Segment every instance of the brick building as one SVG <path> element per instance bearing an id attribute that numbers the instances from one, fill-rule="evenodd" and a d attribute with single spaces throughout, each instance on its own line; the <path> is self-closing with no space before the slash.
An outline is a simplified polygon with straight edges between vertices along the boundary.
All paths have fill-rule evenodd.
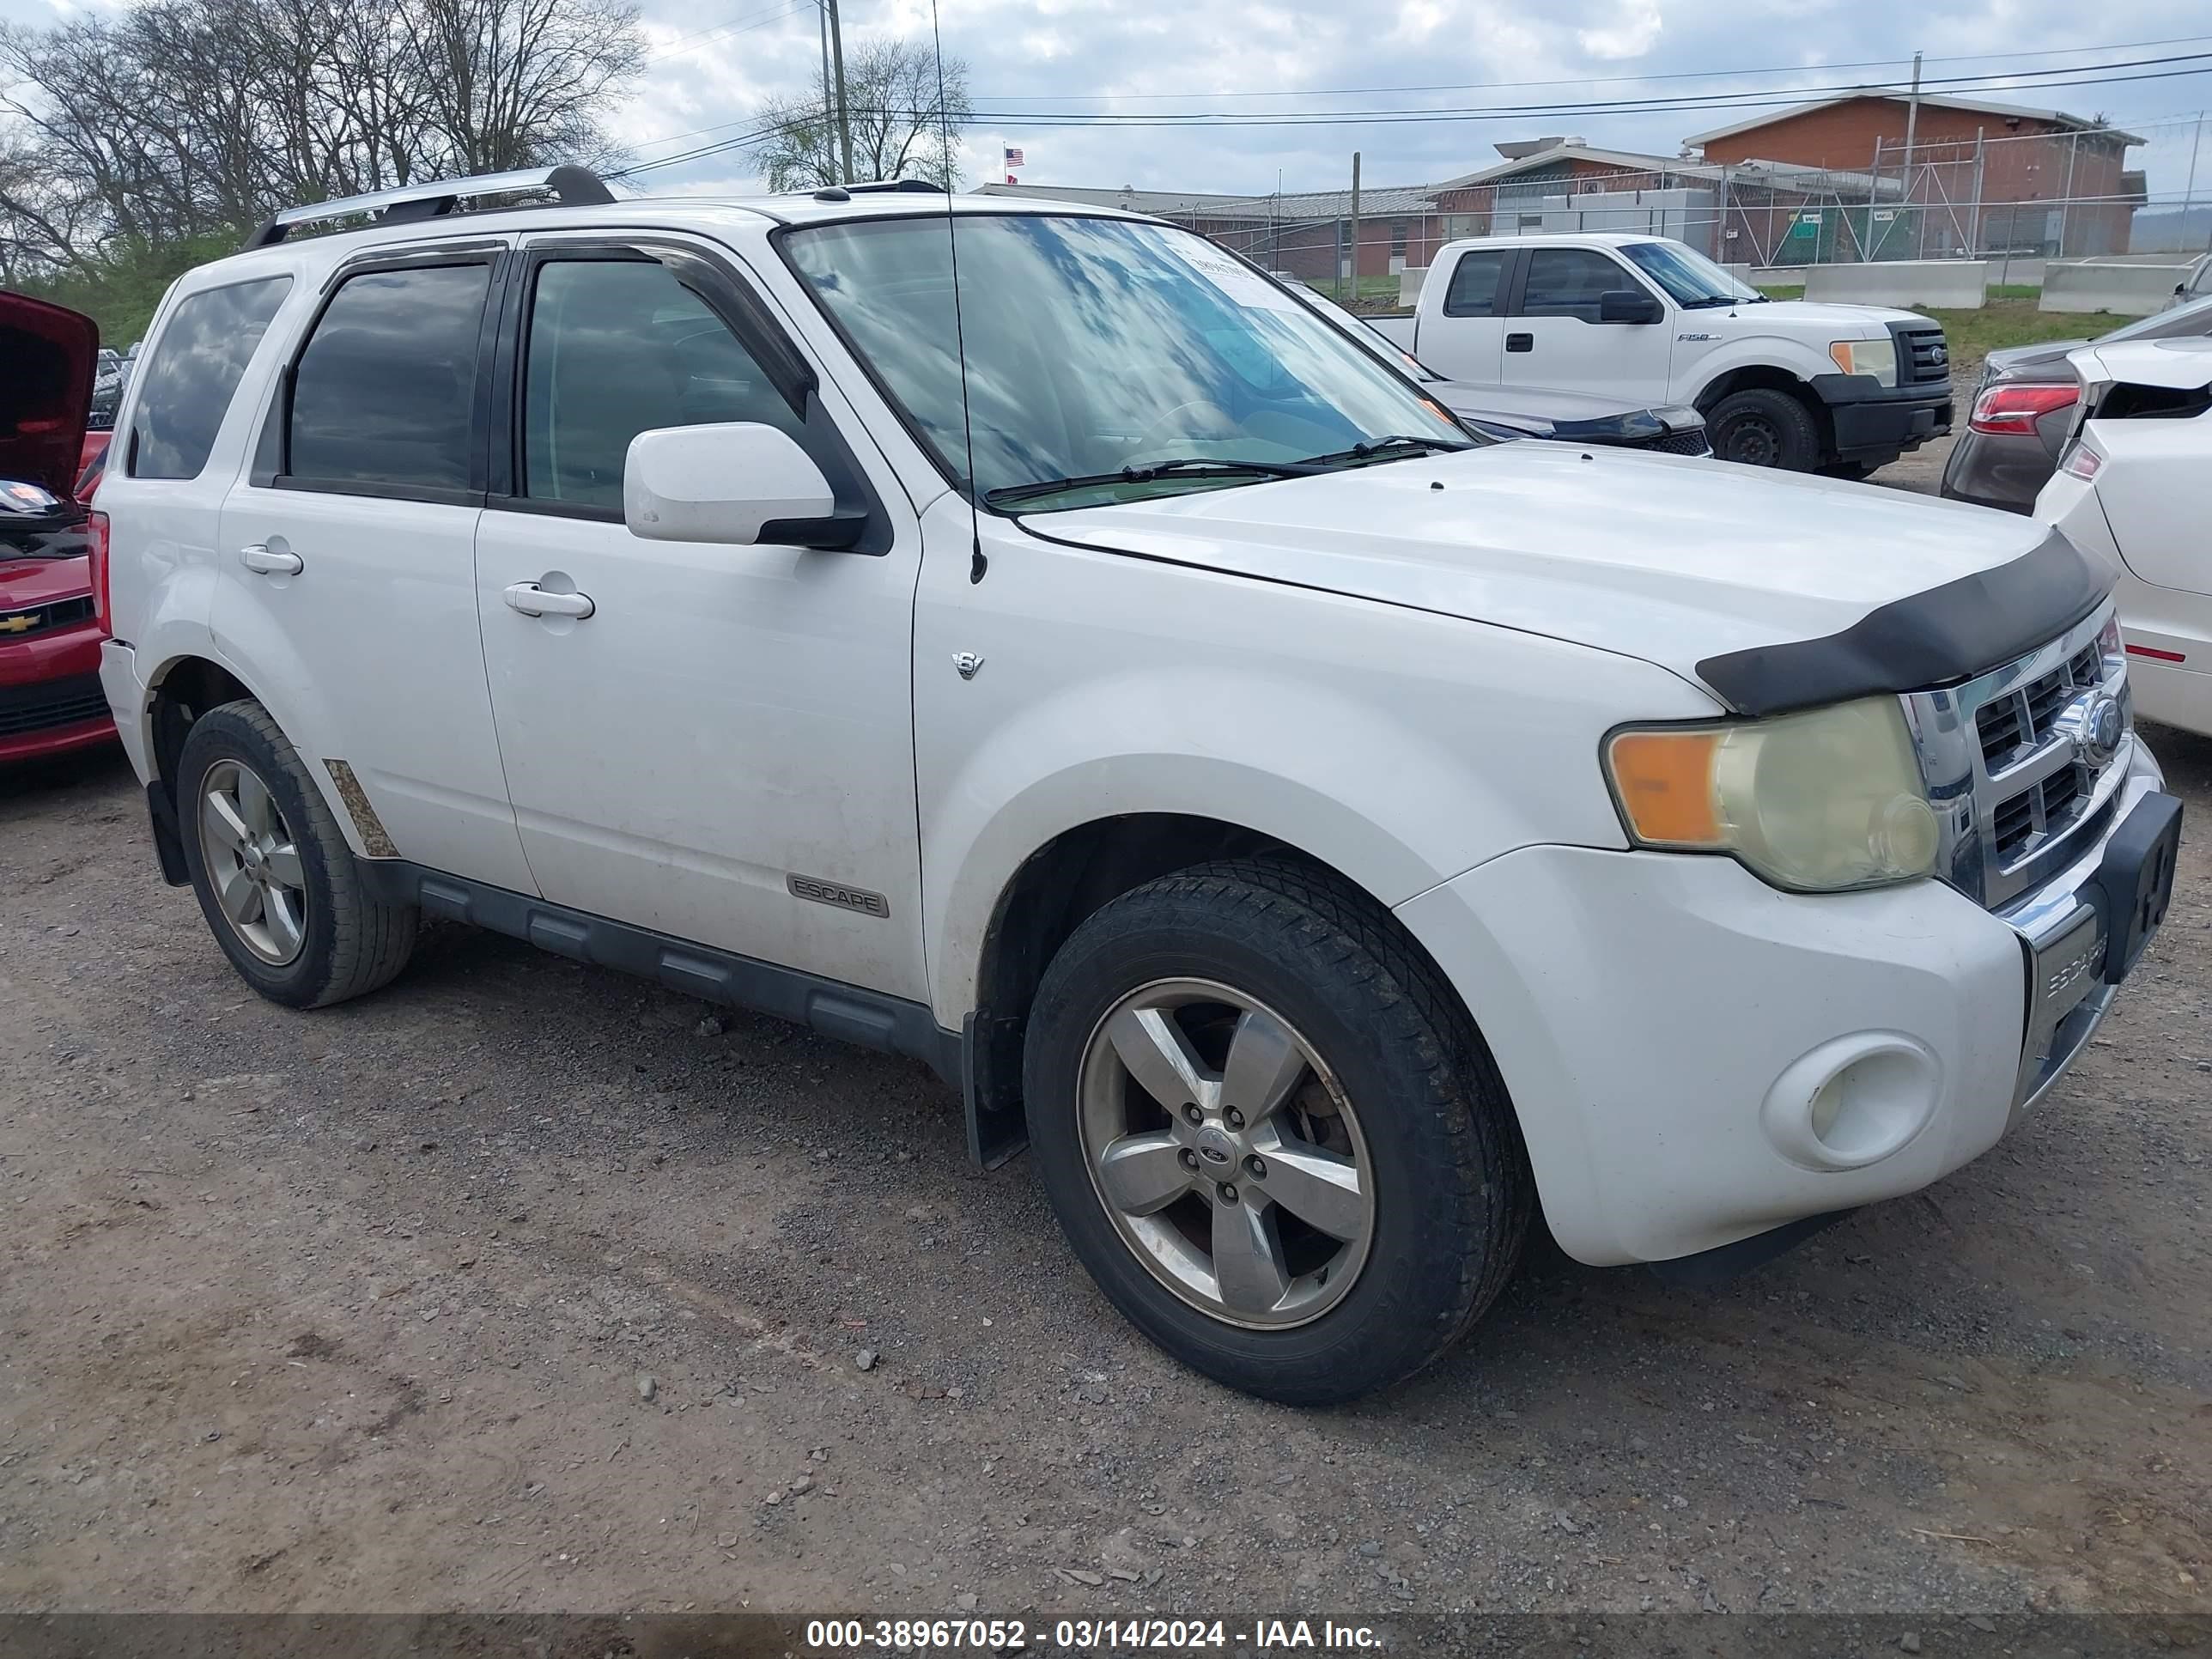
<path id="1" fill-rule="evenodd" d="M 2125 252 L 2135 208 L 2143 199 L 2141 177 L 2125 169 L 2126 151 L 2142 139 L 2066 112 L 1939 95 L 1922 95 L 1916 117 L 1902 94 L 1868 94 L 1832 98 L 1693 136 L 1685 142 L 1711 164 L 1729 167 L 1757 161 L 1835 171 L 1848 169 L 1892 181 L 1908 212 L 1897 216 L 1898 233 L 1917 246 L 1879 251 L 1938 257 L 1967 251 L 2076 256 Z M 1912 129 L 1911 155 L 1905 150 L 1908 124 Z"/>

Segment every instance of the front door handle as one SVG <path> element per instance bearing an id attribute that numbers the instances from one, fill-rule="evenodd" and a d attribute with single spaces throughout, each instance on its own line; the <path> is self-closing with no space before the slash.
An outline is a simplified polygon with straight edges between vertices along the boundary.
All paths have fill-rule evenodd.
<path id="1" fill-rule="evenodd" d="M 1532 332 L 1508 332 L 1504 337 L 1504 349 L 1509 352 L 1526 353 L 1533 350 L 1534 338 Z"/>
<path id="2" fill-rule="evenodd" d="M 300 556 L 289 551 L 272 550 L 264 544 L 256 544 L 243 547 L 240 552 L 240 562 L 249 571 L 262 574 L 297 574 L 303 569 L 303 562 Z"/>
<path id="3" fill-rule="evenodd" d="M 503 591 L 504 603 L 523 615 L 536 617 L 555 616 L 581 620 L 593 616 L 596 605 L 588 595 L 579 592 L 559 592 L 546 590 L 532 580 L 509 585 Z"/>

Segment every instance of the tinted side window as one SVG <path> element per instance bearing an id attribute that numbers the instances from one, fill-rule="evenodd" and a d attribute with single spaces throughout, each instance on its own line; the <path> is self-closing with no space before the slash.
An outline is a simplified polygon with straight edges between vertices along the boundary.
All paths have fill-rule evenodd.
<path id="1" fill-rule="evenodd" d="M 138 478 L 177 480 L 195 478 L 204 467 L 225 414 L 255 349 L 292 284 L 288 275 L 202 291 L 180 301 L 137 374 L 140 387 L 127 442 L 128 475 Z"/>
<path id="2" fill-rule="evenodd" d="M 1507 250 L 1477 250 L 1462 254 L 1454 270 L 1445 299 L 1443 313 L 1449 316 L 1491 316 L 1496 314 L 1500 282 L 1510 251 Z"/>
<path id="3" fill-rule="evenodd" d="M 465 490 L 470 484 L 479 326 L 491 270 L 486 263 L 362 273 L 343 282 L 321 317 L 294 371 L 286 471 L 301 479 Z"/>
<path id="4" fill-rule="evenodd" d="M 539 270 L 532 300 L 525 373 L 521 493 L 531 497 L 619 510 L 625 457 L 632 437 L 652 428 L 737 422 L 767 423 L 797 438 L 801 424 L 765 371 L 714 313 L 657 261 L 568 260 L 547 263 Z"/>
<path id="5" fill-rule="evenodd" d="M 1640 286 L 1624 268 L 1600 252 L 1579 248 L 1537 248 L 1531 254 L 1519 314 L 1528 316 L 1571 316 L 1591 322 L 1598 321 L 1600 297 L 1607 291 L 1640 291 Z"/>

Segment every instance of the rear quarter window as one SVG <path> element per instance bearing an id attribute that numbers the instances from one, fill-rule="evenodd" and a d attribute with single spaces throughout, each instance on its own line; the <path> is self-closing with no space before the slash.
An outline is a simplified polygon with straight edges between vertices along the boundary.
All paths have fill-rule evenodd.
<path id="1" fill-rule="evenodd" d="M 136 373 L 137 395 L 127 441 L 127 476 L 141 479 L 189 480 L 204 470 L 219 428 L 252 356 L 292 284 L 290 276 L 278 276 L 199 291 L 180 301 Z"/>
<path id="2" fill-rule="evenodd" d="M 469 486 L 471 473 L 479 329 L 492 270 L 487 262 L 364 271 L 346 279 L 335 292 L 293 370 L 286 472 L 298 479 L 410 490 L 459 490 Z"/>

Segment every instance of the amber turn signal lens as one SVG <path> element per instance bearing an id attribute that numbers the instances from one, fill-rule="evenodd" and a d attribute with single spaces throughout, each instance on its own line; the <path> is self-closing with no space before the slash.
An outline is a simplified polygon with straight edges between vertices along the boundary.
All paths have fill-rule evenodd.
<path id="1" fill-rule="evenodd" d="M 1726 844 L 1713 785 L 1714 762 L 1724 733 L 1717 730 L 1701 730 L 1626 732 L 1614 736 L 1609 745 L 1609 768 L 1625 816 L 1638 839 L 1647 845 L 1711 848 Z"/>

